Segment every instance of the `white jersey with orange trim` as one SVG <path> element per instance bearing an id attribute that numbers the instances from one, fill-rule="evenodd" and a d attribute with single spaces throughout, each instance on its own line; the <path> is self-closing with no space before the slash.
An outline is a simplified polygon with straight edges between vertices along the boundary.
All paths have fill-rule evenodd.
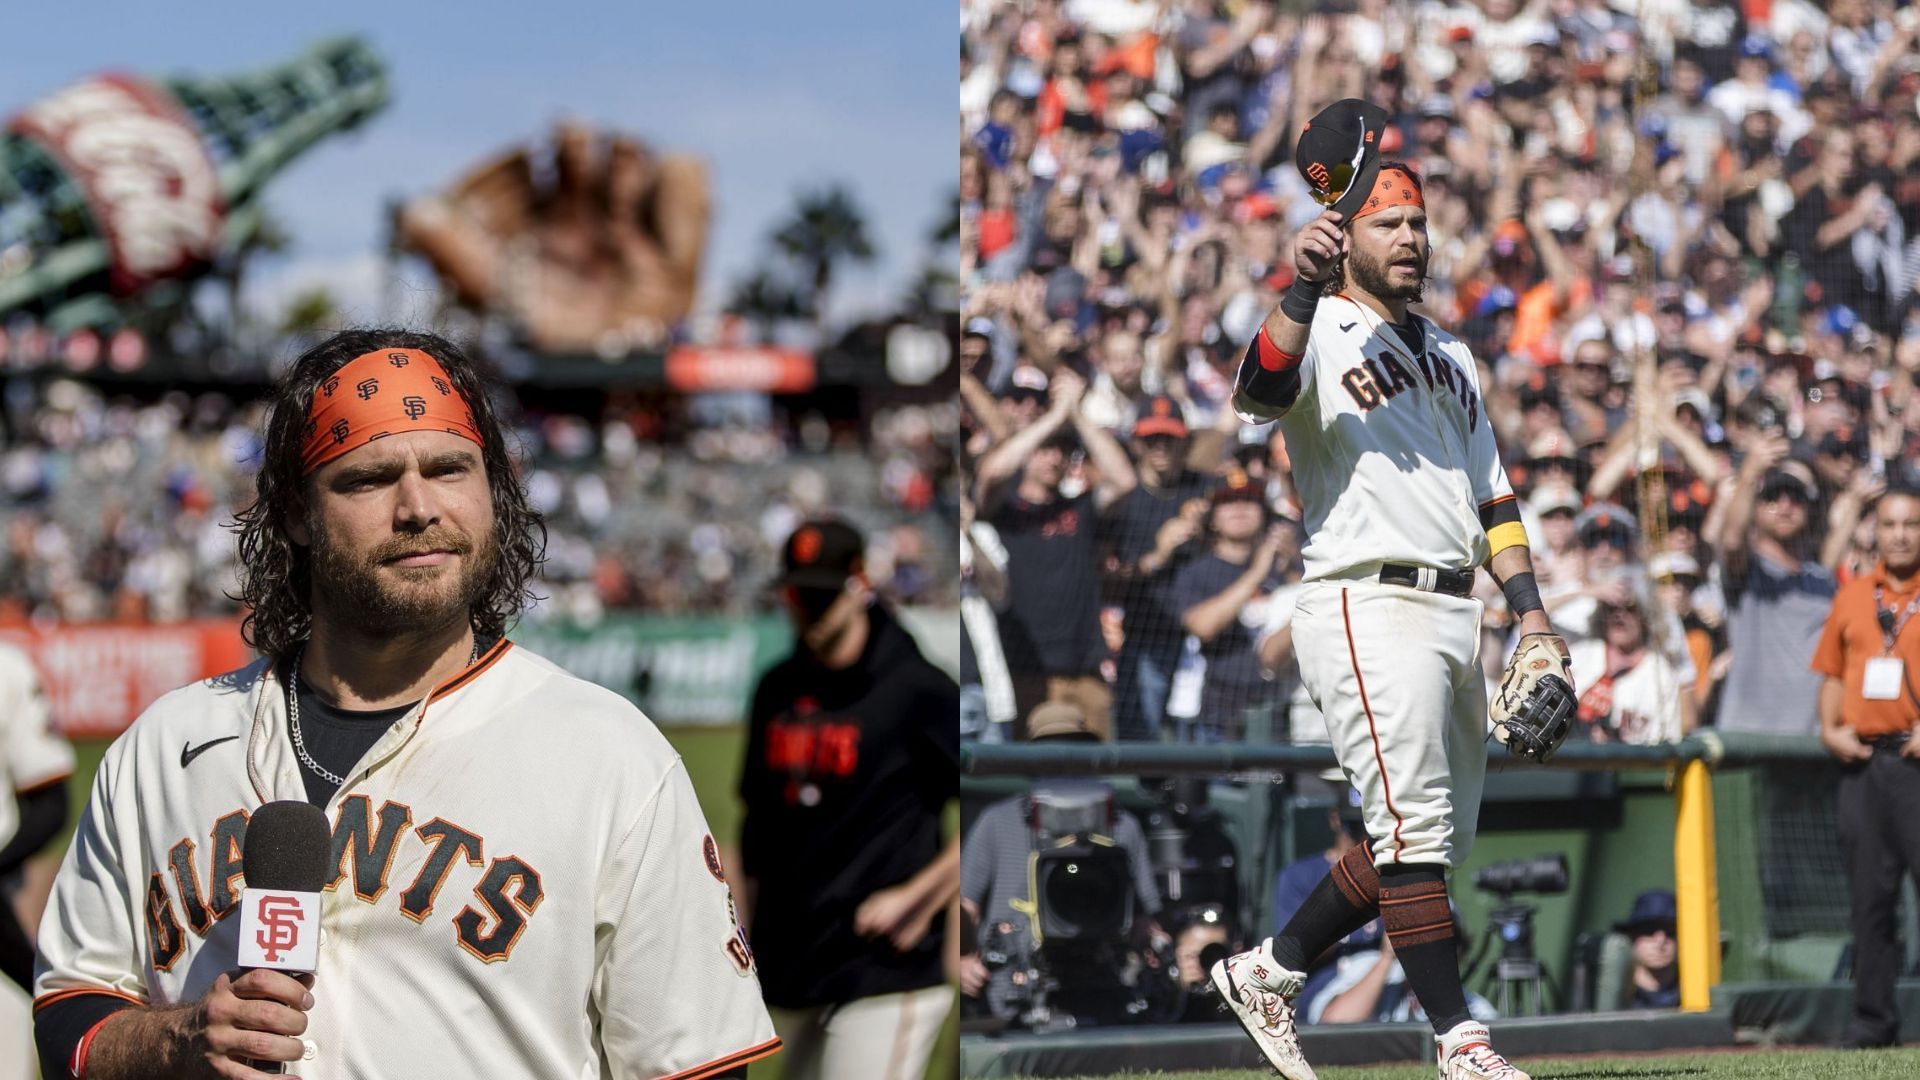
<path id="1" fill-rule="evenodd" d="M 1360 794 L 1376 864 L 1460 864 L 1472 847 L 1486 763 L 1486 687 L 1478 666 L 1482 605 L 1474 598 L 1380 582 L 1382 563 L 1471 571 L 1490 556 L 1489 522 L 1519 518 L 1480 393 L 1475 361 L 1466 346 L 1425 319 L 1417 320 L 1417 349 L 1374 311 L 1340 295 L 1319 302 L 1301 365 L 1301 393 L 1281 422 L 1306 522 L 1305 575 L 1293 617 L 1293 638 L 1302 684 L 1323 715 L 1342 770 Z"/>
<path id="2" fill-rule="evenodd" d="M 27 795 L 70 777 L 76 765 L 71 745 L 55 727 L 49 700 L 32 660 L 23 650 L 0 642 L 0 768 L 14 795 Z M 0 845 L 13 836 L 19 822 L 16 800 L 0 795 Z"/>
<path id="3" fill-rule="evenodd" d="M 1341 295 L 1329 295 L 1319 302 L 1300 366 L 1301 390 L 1293 408 L 1280 420 L 1308 535 L 1304 550 L 1305 580 L 1366 575 L 1386 561 L 1443 569 L 1472 570 L 1489 555 L 1482 510 L 1513 497 L 1480 392 L 1475 362 L 1467 346 L 1426 319 L 1419 319 L 1421 348 L 1416 352 L 1377 312 Z"/>
<path id="4" fill-rule="evenodd" d="M 657 729 L 629 702 L 503 640 L 408 713 L 371 748 L 325 809 L 333 824 L 334 872 L 323 899 L 322 937 L 304 1059 L 287 1069 L 310 1079 L 449 1076 L 554 1080 L 709 1077 L 779 1049 L 716 848 L 681 760 Z M 195 1000 L 236 963 L 242 838 L 250 812 L 268 801 L 307 797 L 287 726 L 285 685 L 266 661 L 179 689 L 154 703 L 106 753 L 41 926 L 36 1005 L 70 994 L 104 993 L 155 1005 Z"/>

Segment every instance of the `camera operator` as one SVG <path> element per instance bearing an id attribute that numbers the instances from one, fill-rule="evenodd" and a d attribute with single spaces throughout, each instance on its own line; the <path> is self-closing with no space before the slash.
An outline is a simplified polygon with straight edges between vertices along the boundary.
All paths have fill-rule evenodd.
<path id="1" fill-rule="evenodd" d="M 1120 983 L 1123 966 L 1151 942 L 1163 948 L 1167 937 L 1151 919 L 1161 910 L 1143 830 L 1134 816 L 1114 806 L 1112 787 L 1103 781 L 1074 778 L 1040 778 L 1029 793 L 997 801 L 983 810 L 962 842 L 961 905 L 967 918 L 978 920 L 978 953 L 960 958 L 960 982 L 970 1011 L 983 1010 L 1009 1024 L 1031 1025 L 1049 1014 L 1074 1013 L 1070 1003 L 1077 985 L 1048 986 L 1049 956 L 1036 941 L 1035 926 L 1043 914 L 1033 872 L 1037 855 L 1061 840 L 1046 823 L 1046 807 L 1062 805 L 1093 806 L 1104 824 L 1091 846 L 1109 847 L 1123 853 L 1133 895 L 1131 931 L 1124 940 L 1096 943 L 1114 960 L 1111 986 Z M 1102 741 L 1075 704 L 1051 701 L 1034 708 L 1027 721 L 1029 740 L 1094 743 Z M 1066 1001 L 1048 1000 L 1055 988 Z M 1103 1017 L 1086 1017 L 1084 1022 L 1098 1023 Z"/>
<path id="2" fill-rule="evenodd" d="M 1216 999 L 1208 989 L 1208 972 L 1214 962 L 1225 958 L 1242 948 L 1226 908 L 1216 902 L 1185 906 L 1172 913 L 1167 921 L 1174 942 L 1175 978 L 1186 996 L 1183 1012 L 1177 1017 L 1180 1022 L 1218 1022 L 1220 1018 Z"/>

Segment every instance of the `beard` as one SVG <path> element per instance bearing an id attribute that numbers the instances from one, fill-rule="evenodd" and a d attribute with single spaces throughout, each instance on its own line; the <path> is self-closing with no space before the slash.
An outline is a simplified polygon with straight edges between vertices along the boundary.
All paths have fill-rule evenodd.
<path id="1" fill-rule="evenodd" d="M 1409 284 L 1395 284 L 1391 276 L 1392 268 L 1387 261 L 1370 256 L 1352 248 L 1350 239 L 1349 251 L 1345 258 L 1347 271 L 1353 284 L 1370 295 L 1382 300 L 1415 303 L 1422 301 L 1428 261 L 1427 256 L 1416 254 L 1415 279 Z"/>
<path id="2" fill-rule="evenodd" d="M 502 557 L 491 528 L 479 543 L 461 533 L 438 528 L 413 536 L 393 537 L 363 553 L 336 546 L 317 522 L 312 528 L 311 577 L 316 609 L 367 636 L 392 637 L 430 631 L 469 617 L 474 604 L 487 587 Z M 388 560 L 426 549 L 445 549 L 460 556 L 456 564 L 418 567 L 387 566 Z"/>

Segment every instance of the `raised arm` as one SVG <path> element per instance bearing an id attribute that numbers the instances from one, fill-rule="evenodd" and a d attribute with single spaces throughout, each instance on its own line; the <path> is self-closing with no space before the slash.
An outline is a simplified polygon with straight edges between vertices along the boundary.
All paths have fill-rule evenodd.
<path id="1" fill-rule="evenodd" d="M 1759 487 L 1769 469 L 1787 456 L 1790 444 L 1783 435 L 1774 434 L 1765 436 L 1752 448 L 1738 471 L 1731 491 L 1724 501 L 1726 509 L 1713 542 L 1727 571 L 1737 577 L 1744 577 L 1748 550 L 1748 533 L 1753 517 Z"/>
<path id="2" fill-rule="evenodd" d="M 1820 555 L 1821 563 L 1829 569 L 1837 571 L 1851 544 L 1853 533 L 1860 520 L 1866 506 L 1886 490 L 1886 479 L 1862 468 L 1856 471 L 1846 487 L 1836 495 L 1830 508 L 1827 533 Z"/>
<path id="3" fill-rule="evenodd" d="M 1005 440 L 1011 432 L 1011 425 L 998 403 L 980 380 L 971 372 L 962 372 L 960 379 L 960 389 L 962 401 L 970 412 L 986 431 L 992 442 L 997 445 Z"/>
<path id="4" fill-rule="evenodd" d="M 1243 356 L 1237 374 L 1231 408 L 1247 422 L 1267 422 L 1287 414 L 1298 400 L 1311 373 L 1304 364 L 1312 322 L 1322 286 L 1347 248 L 1339 214 L 1329 209 L 1301 230 L 1294 240 L 1296 280 L 1280 303 L 1271 311 Z"/>
<path id="5" fill-rule="evenodd" d="M 1071 420 L 1099 475 L 1095 495 L 1096 506 L 1103 511 L 1137 486 L 1137 474 L 1127 453 L 1107 430 L 1087 419 L 1082 411 L 1076 408 L 1071 412 Z"/>
<path id="6" fill-rule="evenodd" d="M 1267 23 L 1271 15 L 1271 5 L 1263 0 L 1256 0 L 1243 8 L 1228 33 L 1218 41 L 1205 45 L 1189 54 L 1186 65 L 1189 75 L 1198 79 L 1210 76 L 1248 44 Z"/>
<path id="7" fill-rule="evenodd" d="M 988 452 L 977 465 L 975 498 L 976 504 L 983 507 L 994 505 L 1005 484 L 1017 476 L 1023 463 L 1063 426 L 1069 422 L 1070 414 L 1077 406 L 1078 397 L 1069 395 L 1056 379 L 1048 411 L 1026 428 L 1014 434 Z M 1083 390 L 1084 382 L 1076 379 L 1075 383 Z"/>
<path id="8" fill-rule="evenodd" d="M 1186 609 L 1181 616 L 1182 626 L 1203 643 L 1210 642 L 1238 618 L 1242 609 L 1252 600 L 1270 572 L 1278 551 L 1278 539 L 1270 535 L 1256 551 L 1245 572 L 1223 591 Z"/>

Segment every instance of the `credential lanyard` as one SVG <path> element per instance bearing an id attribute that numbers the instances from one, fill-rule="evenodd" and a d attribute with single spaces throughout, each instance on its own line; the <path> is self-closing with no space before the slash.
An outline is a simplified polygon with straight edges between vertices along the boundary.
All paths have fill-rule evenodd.
<path id="1" fill-rule="evenodd" d="M 1892 655 L 1897 641 L 1908 622 L 1920 607 L 1920 593 L 1916 593 L 1896 619 L 1895 614 L 1884 606 L 1884 586 L 1876 585 L 1874 591 L 1874 599 L 1878 624 L 1883 634 L 1885 655 Z"/>

